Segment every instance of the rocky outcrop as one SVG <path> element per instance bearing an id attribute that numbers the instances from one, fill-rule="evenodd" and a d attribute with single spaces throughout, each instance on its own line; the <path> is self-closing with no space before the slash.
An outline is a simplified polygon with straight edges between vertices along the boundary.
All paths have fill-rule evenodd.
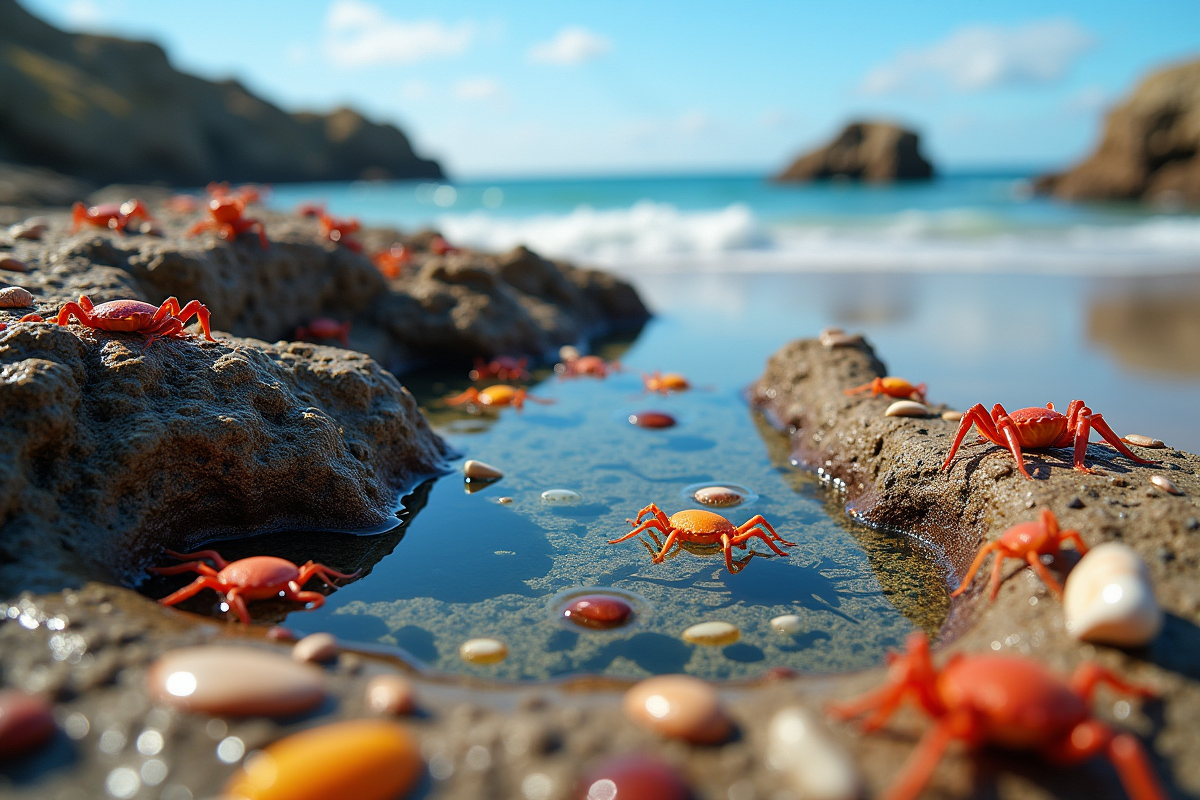
<path id="1" fill-rule="evenodd" d="M 305 344 L 274 344 L 222 336 L 216 344 L 198 339 L 160 340 L 147 347 L 140 336 L 25 322 L 0 333 L 0 414 L 6 431 L 0 451 L 0 588 L 58 587 L 84 576 L 131 582 L 141 577 L 147 559 L 165 548 L 187 550 L 202 541 L 275 529 L 365 529 L 391 518 L 397 488 L 438 469 L 446 449 L 420 413 L 412 396 L 388 373 L 363 354 Z"/>
<path id="2" fill-rule="evenodd" d="M 0 207 L 7 206 L 30 208 L 37 207 L 68 206 L 75 202 L 84 200 L 95 188 L 86 182 L 60 174 L 46 168 L 26 167 L 0 162 Z"/>
<path id="3" fill-rule="evenodd" d="M 1131 96 L 1108 115 L 1100 144 L 1094 153 L 1064 173 L 1042 176 L 1035 184 L 1039 190 L 1067 200 L 1143 200 L 1169 207 L 1200 204 L 1200 60 L 1163 69 L 1149 76 L 1136 88 Z"/>
<path id="4" fill-rule="evenodd" d="M 872 182 L 889 182 L 899 180 L 925 180 L 934 176 L 933 166 L 920 154 L 919 134 L 890 123 L 875 121 L 856 121 L 847 125 L 830 143 L 797 157 L 784 171 L 774 177 L 777 182 L 802 182 L 833 179 L 843 179 Z"/>
<path id="5" fill-rule="evenodd" d="M 348 108 L 328 114 L 290 114 L 254 95 L 233 79 L 216 84 L 175 70 L 159 46 L 112 37 L 64 33 L 29 14 L 13 0 L 0 0 L 0 160 L 42 166 L 100 183 L 119 181 L 164 181 L 177 185 L 200 185 L 213 180 L 269 182 L 429 177 L 443 175 L 437 163 L 416 156 L 404 134 L 393 126 L 373 123 Z"/>

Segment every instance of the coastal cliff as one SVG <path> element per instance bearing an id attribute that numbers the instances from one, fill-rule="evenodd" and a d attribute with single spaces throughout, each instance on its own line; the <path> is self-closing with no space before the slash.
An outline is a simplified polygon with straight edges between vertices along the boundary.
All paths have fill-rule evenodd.
<path id="1" fill-rule="evenodd" d="M 1135 89 L 1131 96 L 1109 114 L 1100 144 L 1090 156 L 1064 173 L 1041 176 L 1035 184 L 1039 190 L 1065 200 L 1142 200 L 1169 206 L 1200 205 L 1200 60 L 1162 69 L 1150 75 Z"/>
<path id="2" fill-rule="evenodd" d="M 65 33 L 31 15 L 13 0 L 0 0 L 0 160 L 43 167 L 98 183 L 163 181 L 175 185 L 199 185 L 215 180 L 271 182 L 442 177 L 438 163 L 417 156 L 403 132 L 392 125 L 374 123 L 346 107 L 328 114 L 288 113 L 249 92 L 234 79 L 215 83 L 175 70 L 159 45 L 107 36 Z"/>

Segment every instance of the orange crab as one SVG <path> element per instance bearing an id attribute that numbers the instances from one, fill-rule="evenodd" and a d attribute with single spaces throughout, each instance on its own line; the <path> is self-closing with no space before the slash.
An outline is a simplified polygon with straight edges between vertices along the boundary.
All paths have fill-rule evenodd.
<path id="1" fill-rule="evenodd" d="M 705 545 L 721 544 L 727 568 L 731 573 L 735 573 L 732 556 L 732 547 L 748 548 L 748 539 L 760 538 L 778 555 L 787 556 L 774 542 L 789 546 L 796 544 L 783 539 L 761 515 L 756 515 L 741 526 L 735 526 L 720 514 L 698 509 L 691 509 L 678 512 L 668 518 L 655 504 L 651 503 L 639 512 L 636 519 L 626 521 L 635 527 L 629 533 L 607 543 L 612 544 L 623 542 L 651 529 L 656 529 L 667 537 L 659 553 L 653 557 L 654 563 L 661 563 L 672 545 L 679 540 Z M 647 513 L 651 515 L 650 519 L 642 522 Z"/>
<path id="2" fill-rule="evenodd" d="M 263 249 L 268 249 L 269 245 L 262 220 L 242 216 L 246 205 L 244 199 L 225 197 L 214 197 L 206 204 L 211 216 L 194 225 L 188 232 L 188 236 L 194 236 L 206 230 L 214 230 L 220 238 L 233 242 L 243 233 L 257 229 L 260 243 Z"/>
<path id="3" fill-rule="evenodd" d="M 905 379 L 891 376 L 881 378 L 877 377 L 872 382 L 850 389 L 843 390 L 845 395 L 853 395 L 869 391 L 875 396 L 882 394 L 894 397 L 908 399 L 916 399 L 924 404 L 927 386 L 924 382 L 915 386 Z"/>
<path id="4" fill-rule="evenodd" d="M 963 415 L 952 446 L 942 469 L 948 468 L 963 439 L 974 424 L 983 438 L 1010 450 L 1021 473 L 1028 479 L 1032 479 L 1025 467 L 1021 447 L 1032 449 L 1063 448 L 1074 445 L 1074 469 L 1088 473 L 1095 472 L 1084 463 L 1090 433 L 1093 428 L 1121 454 L 1140 464 L 1153 464 L 1158 462 L 1139 458 L 1121 441 L 1104 420 L 1101 414 L 1093 414 L 1082 400 L 1072 400 L 1065 415 L 1057 412 L 1051 402 L 1045 408 L 1035 407 L 1018 409 L 1010 414 L 999 404 L 994 405 L 990 416 L 982 404 L 976 404 Z"/>
<path id="5" fill-rule="evenodd" d="M 646 392 L 657 392 L 665 395 L 674 392 L 681 392 L 691 388 L 691 384 L 683 375 L 675 373 L 664 373 L 656 371 L 652 374 L 642 376 Z"/>
<path id="6" fill-rule="evenodd" d="M 555 400 L 535 397 L 528 394 L 526 389 L 502 384 L 497 384 L 481 390 L 471 387 L 460 394 L 445 400 L 448 405 L 455 406 L 470 403 L 491 407 L 499 407 L 511 405 L 521 411 L 526 400 L 545 405 L 553 404 Z"/>
<path id="7" fill-rule="evenodd" d="M 135 332 L 147 337 L 147 347 L 157 339 L 166 337 L 185 338 L 190 335 L 184 331 L 184 325 L 191 316 L 197 316 L 206 339 L 215 341 L 211 334 L 208 308 L 195 299 L 181 308 L 178 299 L 171 296 L 158 307 L 136 300 L 114 300 L 94 306 L 86 295 L 81 295 L 78 302 L 67 302 L 54 320 L 59 325 L 67 325 L 73 315 L 79 323 L 90 328 L 109 331 Z"/>
<path id="8" fill-rule="evenodd" d="M 36 313 L 32 313 L 25 315 L 12 324 L 27 322 L 44 322 L 43 318 Z M 0 322 L 0 332 L 7 330 L 8 326 L 8 323 Z"/>
<path id="9" fill-rule="evenodd" d="M 395 279 L 402 276 L 405 266 L 412 262 L 412 251 L 401 243 L 392 243 L 389 249 L 375 254 L 371 258 L 372 262 L 379 271 L 388 279 Z"/>
<path id="10" fill-rule="evenodd" d="M 861 728 L 868 732 L 880 729 L 906 698 L 913 701 L 937 722 L 924 736 L 903 772 L 884 796 L 885 800 L 914 800 L 921 792 L 949 743 L 957 738 L 976 748 L 988 743 L 1011 750 L 1035 750 L 1056 764 L 1073 764 L 1103 753 L 1113 764 L 1128 795 L 1135 800 L 1165 800 L 1165 795 L 1138 740 L 1128 733 L 1116 733 L 1091 716 L 1088 706 L 1098 683 L 1138 697 L 1152 697 L 1153 691 L 1131 684 L 1106 669 L 1090 662 L 1080 666 L 1068 683 L 1032 660 L 995 655 L 956 655 L 939 671 L 932 663 L 928 638 L 920 632 L 910 635 L 905 655 L 890 654 L 887 684 L 865 696 L 829 707 L 830 714 L 844 720 L 870 713 Z"/>
<path id="11" fill-rule="evenodd" d="M 234 199 L 241 200 L 245 205 L 258 204 L 266 193 L 270 192 L 268 187 L 251 184 L 244 184 L 234 191 L 228 181 L 221 182 L 210 182 L 206 187 L 206 191 L 212 198 L 223 199 Z"/>
<path id="12" fill-rule="evenodd" d="M 107 228 L 122 233 L 126 232 L 128 224 L 134 219 L 154 221 L 146 206 L 138 200 L 132 199 L 122 204 L 105 204 L 89 207 L 78 201 L 74 204 L 72 210 L 72 233 L 76 233 L 84 222 L 97 227 Z"/>
<path id="13" fill-rule="evenodd" d="M 992 571 L 989 599 L 994 601 L 999 591 L 1001 579 L 1000 574 L 1003 562 L 1008 559 L 1024 560 L 1040 576 L 1045 584 L 1061 598 L 1063 589 L 1061 585 L 1054 579 L 1040 559 L 1042 555 L 1057 556 L 1063 543 L 1069 541 L 1075 543 L 1075 549 L 1081 556 L 1089 551 L 1077 530 L 1060 530 L 1055 515 L 1048 509 L 1042 509 L 1039 520 L 1021 523 L 1006 530 L 999 539 L 988 544 L 981 548 L 961 584 L 950 596 L 957 597 L 966 591 L 988 554 L 995 552 L 997 556 Z"/>
<path id="14" fill-rule="evenodd" d="M 313 340 L 336 339 L 345 347 L 349 348 L 348 338 L 351 328 L 351 322 L 340 323 L 333 319 L 320 317 L 312 319 L 307 326 L 298 326 L 295 331 L 295 337 L 299 340 Z"/>
<path id="15" fill-rule="evenodd" d="M 450 245 L 441 235 L 434 235 L 429 243 L 429 249 L 432 254 L 439 256 L 461 252 L 461 248 Z"/>
<path id="16" fill-rule="evenodd" d="M 290 600 L 312 604 L 313 609 L 324 605 L 324 595 L 313 591 L 303 591 L 302 587 L 315 576 L 335 587 L 334 579 L 350 579 L 356 577 L 360 571 L 349 574 L 340 573 L 324 565 L 309 561 L 300 567 L 285 559 L 268 556 L 258 556 L 227 562 L 214 550 L 205 550 L 190 554 L 180 554 L 167 549 L 166 555 L 188 562 L 174 566 L 150 569 L 154 574 L 165 575 L 195 572 L 201 575 L 194 582 L 158 601 L 164 605 L 174 605 L 206 589 L 211 589 L 225 596 L 226 601 L 244 624 L 252 623 L 245 601 L 272 598 L 282 595 Z M 211 560 L 216 567 L 209 566 L 203 559 Z"/>
<path id="17" fill-rule="evenodd" d="M 316 218 L 325 214 L 325 207 L 322 203 L 306 202 L 298 206 L 295 213 L 301 217 L 312 218 Z"/>
<path id="18" fill-rule="evenodd" d="M 334 218 L 322 212 L 319 216 L 321 235 L 333 242 L 341 244 L 353 252 L 362 252 L 362 244 L 348 237 L 362 229 L 359 221 L 355 219 L 341 220 Z"/>
<path id="19" fill-rule="evenodd" d="M 475 358 L 474 367 L 468 374 L 469 380 L 478 381 L 493 377 L 502 380 L 527 380 L 531 377 L 527 368 L 528 358 L 516 359 L 510 356 L 499 356 L 489 362 L 485 362 L 480 358 Z"/>
<path id="20" fill-rule="evenodd" d="M 610 373 L 619 372 L 623 369 L 618 361 L 606 362 L 601 358 L 593 355 L 569 357 L 555 366 L 555 372 L 562 378 L 569 378 L 581 376 L 590 376 L 602 379 L 606 378 Z"/>

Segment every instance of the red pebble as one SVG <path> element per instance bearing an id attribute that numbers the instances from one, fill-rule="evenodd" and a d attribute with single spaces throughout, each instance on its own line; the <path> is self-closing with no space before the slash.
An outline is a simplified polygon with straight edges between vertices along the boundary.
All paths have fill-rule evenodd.
<path id="1" fill-rule="evenodd" d="M 673 427 L 676 423 L 676 419 L 672 416 L 663 412 L 653 411 L 644 411 L 629 415 L 628 419 L 631 424 L 645 428 L 666 428 Z"/>
<path id="2" fill-rule="evenodd" d="M 633 618 L 633 607 L 623 599 L 609 595 L 587 595 L 574 600 L 563 610 L 562 615 L 578 626 L 597 629 L 606 629 L 619 627 L 628 623 Z"/>
<path id="3" fill-rule="evenodd" d="M 296 634 L 288 628 L 281 626 L 272 626 L 265 634 L 266 638 L 278 641 L 291 642 L 295 642 L 298 638 Z"/>
<path id="4" fill-rule="evenodd" d="M 43 746 L 55 735 L 56 727 L 50 705 L 40 698 L 27 695 L 18 691 L 9 690 L 0 692 L 0 759 L 4 759 L 24 755 Z"/>
<path id="5" fill-rule="evenodd" d="M 577 797 L 581 800 L 690 800 L 692 795 L 688 787 L 674 769 L 658 761 L 635 755 L 629 755 L 610 760 L 588 772 L 581 783 Z"/>

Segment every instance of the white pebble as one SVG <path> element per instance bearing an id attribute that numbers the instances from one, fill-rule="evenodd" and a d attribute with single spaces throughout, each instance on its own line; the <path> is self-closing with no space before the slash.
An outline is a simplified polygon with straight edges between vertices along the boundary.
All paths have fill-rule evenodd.
<path id="1" fill-rule="evenodd" d="M 1121 439 L 1128 444 L 1150 449 L 1159 449 L 1165 447 L 1164 441 L 1150 437 L 1137 434 L 1128 434 Z"/>
<path id="2" fill-rule="evenodd" d="M 946 410 L 941 413 L 941 419 L 952 422 L 960 422 L 964 415 L 964 412 L 953 410 Z"/>
<path id="3" fill-rule="evenodd" d="M 481 664 L 492 664 L 501 662 L 507 657 L 508 651 L 506 645 L 499 640 L 492 638 L 475 638 L 465 642 L 460 646 L 459 653 L 461 658 L 465 661 Z"/>
<path id="4" fill-rule="evenodd" d="M 339 649 L 336 637 L 324 631 L 303 637 L 292 648 L 292 659 L 304 663 L 323 663 L 331 661 L 337 657 Z"/>
<path id="5" fill-rule="evenodd" d="M 892 403 L 885 412 L 885 416 L 925 417 L 929 415 L 929 409 L 923 404 L 915 401 L 907 400 L 899 400 Z"/>
<path id="6" fill-rule="evenodd" d="M 722 646 L 735 643 L 740 637 L 740 630 L 730 623 L 721 621 L 709 621 L 694 625 L 686 629 L 682 635 L 685 640 L 697 644 L 712 646 Z"/>
<path id="7" fill-rule="evenodd" d="M 795 636 L 803 631 L 803 623 L 802 618 L 797 615 L 790 614 L 778 616 L 770 620 L 770 625 L 772 629 L 781 634 Z"/>
<path id="8" fill-rule="evenodd" d="M 504 474 L 497 468 L 483 462 L 475 460 L 467 460 L 463 465 L 463 473 L 465 478 L 477 480 L 496 480 L 502 478 Z"/>
<path id="9" fill-rule="evenodd" d="M 854 800 L 862 795 L 862 784 L 857 768 L 845 750 L 836 743 L 815 716 L 802 707 L 790 707 L 782 710 L 773 717 L 768 728 L 767 762 L 770 767 L 785 774 L 790 780 L 791 786 L 803 800 Z"/>
<path id="10" fill-rule="evenodd" d="M 568 489 L 552 489 L 543 492 L 541 495 L 543 502 L 551 504 L 571 504 L 579 502 L 582 498 L 580 494 Z"/>
<path id="11" fill-rule="evenodd" d="M 1163 613 L 1156 600 L 1148 569 L 1140 557 L 1129 546 L 1109 541 L 1091 549 L 1074 568 L 1068 576 L 1064 586 L 1063 605 L 1067 630 L 1072 637 L 1083 641 L 1130 647 L 1145 645 L 1157 636 L 1163 626 Z"/>

